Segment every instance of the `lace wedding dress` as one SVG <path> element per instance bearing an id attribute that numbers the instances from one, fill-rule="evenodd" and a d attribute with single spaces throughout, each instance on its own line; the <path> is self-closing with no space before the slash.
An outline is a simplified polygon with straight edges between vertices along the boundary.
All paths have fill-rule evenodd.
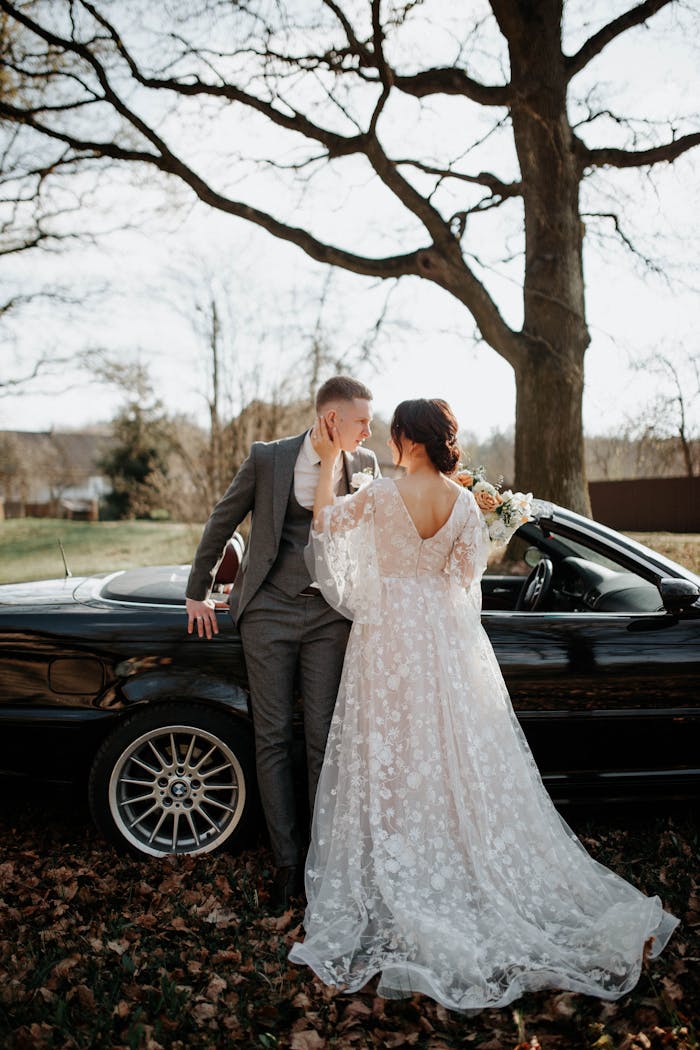
<path id="1" fill-rule="evenodd" d="M 354 619 L 316 800 L 306 875 L 305 941 L 294 945 L 289 959 L 309 965 L 323 981 L 354 992 L 380 971 L 379 995 L 399 998 L 419 991 L 455 1010 L 503 1006 L 527 991 L 552 986 L 615 1000 L 638 982 L 645 940 L 653 934 L 652 956 L 661 952 L 679 920 L 663 910 L 658 897 L 649 898 L 591 857 L 552 805 L 513 710 L 491 646 L 480 622 L 480 578 L 485 567 L 488 541 L 483 520 L 470 491 L 460 492 L 448 522 L 429 540 L 420 537 L 393 480 L 380 478 L 324 512 L 322 530 L 311 535 L 316 577 L 328 601 Z"/>

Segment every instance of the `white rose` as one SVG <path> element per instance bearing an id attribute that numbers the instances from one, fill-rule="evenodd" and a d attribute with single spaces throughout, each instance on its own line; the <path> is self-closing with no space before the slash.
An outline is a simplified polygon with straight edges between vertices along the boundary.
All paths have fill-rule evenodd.
<path id="1" fill-rule="evenodd" d="M 484 480 L 478 480 L 475 484 L 472 490 L 472 493 L 483 492 L 493 496 L 497 495 L 497 489 L 490 483 Z"/>
<path id="2" fill-rule="evenodd" d="M 505 539 L 507 535 L 507 528 L 501 520 L 495 520 L 489 527 L 489 535 L 491 539 L 497 541 Z"/>
<path id="3" fill-rule="evenodd" d="M 373 473 L 370 467 L 360 472 L 355 472 L 351 477 L 350 483 L 352 488 L 359 489 L 373 480 Z"/>

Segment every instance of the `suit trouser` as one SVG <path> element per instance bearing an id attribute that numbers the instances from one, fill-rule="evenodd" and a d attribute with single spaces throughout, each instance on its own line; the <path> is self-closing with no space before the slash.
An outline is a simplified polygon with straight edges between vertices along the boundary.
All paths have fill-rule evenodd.
<path id="1" fill-rule="evenodd" d="M 321 596 L 289 596 L 271 584 L 265 584 L 256 594 L 239 619 L 238 626 L 245 654 L 254 724 L 258 784 L 276 866 L 296 865 L 301 861 L 302 837 L 295 805 L 292 760 L 292 722 L 297 674 L 303 703 L 309 801 L 312 810 L 340 680 L 345 650 L 351 623 L 331 608 Z"/>

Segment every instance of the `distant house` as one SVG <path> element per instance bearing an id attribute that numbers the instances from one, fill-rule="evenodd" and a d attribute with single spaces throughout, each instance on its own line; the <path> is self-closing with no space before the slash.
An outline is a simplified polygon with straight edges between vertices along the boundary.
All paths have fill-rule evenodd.
<path id="1" fill-rule="evenodd" d="M 112 488 L 109 480 L 100 470 L 99 463 L 109 438 L 102 432 L 56 432 L 0 431 L 0 498 L 4 503 L 5 516 L 10 517 L 29 515 L 70 517 L 77 516 L 96 517 L 98 501 Z"/>

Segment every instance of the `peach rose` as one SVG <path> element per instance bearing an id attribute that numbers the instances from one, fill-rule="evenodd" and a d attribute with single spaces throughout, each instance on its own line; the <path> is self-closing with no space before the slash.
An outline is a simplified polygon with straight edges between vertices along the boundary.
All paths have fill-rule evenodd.
<path id="1" fill-rule="evenodd" d="M 482 490 L 473 493 L 478 506 L 482 512 L 487 513 L 495 511 L 499 506 L 503 504 L 503 499 L 498 492 L 490 492 Z"/>
<path id="2" fill-rule="evenodd" d="M 472 475 L 466 472 L 459 472 L 454 476 L 454 480 L 459 484 L 465 487 L 469 488 L 473 485 L 474 479 Z"/>

